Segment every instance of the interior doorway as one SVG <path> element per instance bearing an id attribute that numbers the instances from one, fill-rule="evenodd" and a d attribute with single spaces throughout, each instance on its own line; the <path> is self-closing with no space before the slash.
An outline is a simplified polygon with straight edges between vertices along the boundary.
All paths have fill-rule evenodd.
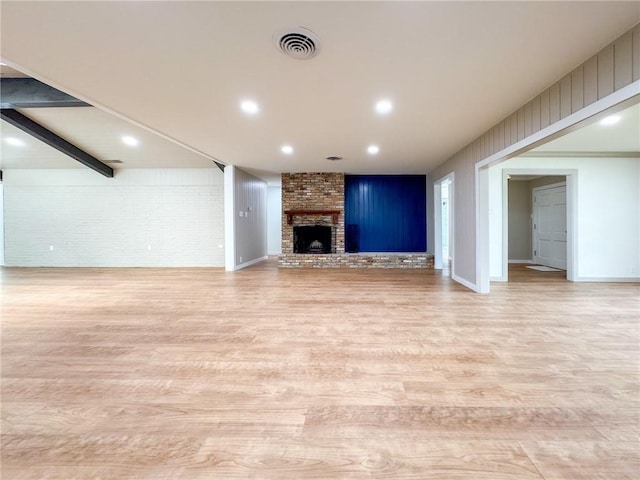
<path id="1" fill-rule="evenodd" d="M 450 227 L 451 223 L 450 219 L 449 196 L 449 192 L 450 180 L 442 182 L 441 191 L 442 225 L 442 258 L 443 268 L 449 268 L 451 259 L 450 257 L 449 240 L 451 234 Z"/>
<path id="2" fill-rule="evenodd" d="M 444 177 L 435 183 L 434 188 L 434 208 L 435 230 L 435 237 L 434 268 L 445 270 L 451 276 L 454 270 L 454 228 L 452 223 L 454 207 L 454 176 L 453 173 Z"/>
<path id="3" fill-rule="evenodd" d="M 577 181 L 578 171 L 573 169 L 540 169 L 514 168 L 513 159 L 501 164 L 505 167 L 496 166 L 500 171 L 503 182 L 501 209 L 494 203 L 494 208 L 502 213 L 495 212 L 501 220 L 490 229 L 490 237 L 496 244 L 491 261 L 492 281 L 507 282 L 514 265 L 535 265 L 558 269 L 572 282 L 575 277 L 575 260 L 577 235 L 576 210 Z M 521 159 L 520 164 L 529 162 Z"/>

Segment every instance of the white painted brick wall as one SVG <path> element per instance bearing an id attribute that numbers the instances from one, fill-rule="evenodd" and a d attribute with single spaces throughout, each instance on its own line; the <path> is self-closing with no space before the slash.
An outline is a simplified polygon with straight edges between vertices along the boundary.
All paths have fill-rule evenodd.
<path id="1" fill-rule="evenodd" d="M 206 169 L 136 169 L 119 171 L 114 178 L 108 179 L 88 170 L 7 170 L 4 176 L 5 264 L 12 266 L 224 266 L 224 239 L 223 174 L 216 168 Z"/>

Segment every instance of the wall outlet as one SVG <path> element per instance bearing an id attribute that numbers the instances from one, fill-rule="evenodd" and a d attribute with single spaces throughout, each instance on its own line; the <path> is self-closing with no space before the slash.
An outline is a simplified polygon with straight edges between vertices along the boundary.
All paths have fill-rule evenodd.
<path id="1" fill-rule="evenodd" d="M 243 258 L 241 255 L 239 258 L 239 262 L 242 263 L 243 262 Z"/>
<path id="2" fill-rule="evenodd" d="M 148 250 L 151 251 L 152 247 L 149 243 L 148 248 Z"/>
<path id="3" fill-rule="evenodd" d="M 50 251 L 53 251 L 54 250 L 54 246 L 52 245 L 50 245 L 49 248 Z"/>

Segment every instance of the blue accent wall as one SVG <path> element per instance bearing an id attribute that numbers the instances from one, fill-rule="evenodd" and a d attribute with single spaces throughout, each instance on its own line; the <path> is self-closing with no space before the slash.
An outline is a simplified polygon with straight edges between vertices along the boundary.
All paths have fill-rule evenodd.
<path id="1" fill-rule="evenodd" d="M 347 251 L 376 252 L 426 252 L 426 175 L 345 175 L 345 222 L 347 233 L 345 246 Z M 350 225 L 356 225 L 357 234 L 353 233 L 354 228 Z"/>

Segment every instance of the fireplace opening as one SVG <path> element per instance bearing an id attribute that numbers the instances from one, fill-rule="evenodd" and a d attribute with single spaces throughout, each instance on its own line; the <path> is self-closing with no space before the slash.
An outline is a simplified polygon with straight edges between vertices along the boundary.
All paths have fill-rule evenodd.
<path id="1" fill-rule="evenodd" d="M 332 227 L 323 225 L 313 225 L 309 226 L 293 226 L 294 246 L 294 253 L 323 254 L 332 253 Z"/>

